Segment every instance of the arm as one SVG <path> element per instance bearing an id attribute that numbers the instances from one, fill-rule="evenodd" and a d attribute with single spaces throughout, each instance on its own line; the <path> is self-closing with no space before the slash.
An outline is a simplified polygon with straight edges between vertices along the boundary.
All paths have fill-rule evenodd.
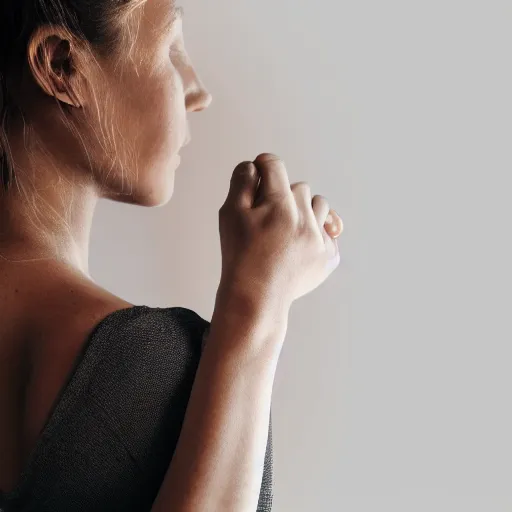
<path id="1" fill-rule="evenodd" d="M 262 479 L 269 428 L 271 397 L 278 357 L 286 334 L 289 307 L 285 305 L 255 303 L 245 297 L 219 290 L 208 339 L 200 361 L 176 451 L 151 512 L 201 512 L 212 511 L 235 512 L 256 512 Z"/>

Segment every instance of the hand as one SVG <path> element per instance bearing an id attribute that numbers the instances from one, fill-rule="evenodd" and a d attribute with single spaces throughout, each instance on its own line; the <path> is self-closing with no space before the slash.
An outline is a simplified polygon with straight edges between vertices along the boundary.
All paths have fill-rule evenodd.
<path id="1" fill-rule="evenodd" d="M 313 290 L 323 283 L 338 266 L 340 261 L 337 239 L 343 231 L 343 222 L 323 196 L 312 196 L 309 184 L 302 182 L 290 185 L 285 165 L 276 155 L 262 154 L 253 162 L 244 162 L 238 165 L 233 173 L 228 197 L 219 212 L 222 259 L 222 285 L 253 300 L 273 298 L 290 303 Z"/>

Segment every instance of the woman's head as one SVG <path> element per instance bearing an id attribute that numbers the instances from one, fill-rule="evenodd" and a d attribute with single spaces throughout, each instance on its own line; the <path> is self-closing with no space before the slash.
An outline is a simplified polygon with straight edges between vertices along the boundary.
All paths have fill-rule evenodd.
<path id="1" fill-rule="evenodd" d="M 26 169 L 36 166 L 49 166 L 61 178 L 87 185 L 91 183 L 102 197 L 151 206 L 165 203 L 172 193 L 175 168 L 179 163 L 178 152 L 188 139 L 187 112 L 203 110 L 212 99 L 197 77 L 184 47 L 181 14 L 172 0 L 2 0 L 0 11 L 0 168 L 4 185 L 12 185 Z"/>

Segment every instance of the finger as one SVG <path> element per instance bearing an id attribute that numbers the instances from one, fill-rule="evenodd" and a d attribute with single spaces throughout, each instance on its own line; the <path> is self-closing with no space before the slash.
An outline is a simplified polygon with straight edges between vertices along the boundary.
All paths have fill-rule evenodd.
<path id="1" fill-rule="evenodd" d="M 325 224 L 325 229 L 330 236 L 334 239 L 338 238 L 343 232 L 344 228 L 343 222 L 342 220 L 335 211 L 331 209 L 326 219 Z"/>
<path id="2" fill-rule="evenodd" d="M 236 207 L 250 209 L 252 207 L 259 179 L 258 172 L 253 162 L 242 162 L 237 166 L 233 172 L 230 184 L 230 189 L 228 195 L 227 201 Z"/>
<path id="3" fill-rule="evenodd" d="M 261 179 L 257 195 L 263 199 L 274 196 L 284 196 L 290 193 L 290 184 L 286 168 L 283 161 L 275 155 L 267 153 L 260 154 L 255 160 L 254 163 L 259 172 Z"/>
<path id="4" fill-rule="evenodd" d="M 315 222 L 315 217 L 312 209 L 312 205 L 311 188 L 307 182 L 299 182 L 291 185 L 291 190 L 294 196 L 298 209 L 301 213 L 305 220 Z"/>
<path id="5" fill-rule="evenodd" d="M 319 195 L 315 195 L 312 200 L 312 209 L 316 219 L 318 225 L 320 229 L 324 228 L 325 223 L 330 211 L 330 206 L 328 200 L 323 196 Z"/>

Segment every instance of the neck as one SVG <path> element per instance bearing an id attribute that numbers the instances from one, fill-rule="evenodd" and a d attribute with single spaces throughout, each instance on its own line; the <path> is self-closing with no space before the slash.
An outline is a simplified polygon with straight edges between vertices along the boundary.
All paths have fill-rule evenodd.
<path id="1" fill-rule="evenodd" d="M 59 165 L 45 152 L 26 151 L 23 143 L 19 144 L 11 144 L 12 159 L 15 163 L 14 170 L 14 178 L 7 192 L 0 191 L 0 261 L 11 264 L 52 259 L 63 262 L 89 277 L 88 260 L 90 235 L 94 212 L 98 199 L 98 195 L 91 179 L 78 171 L 63 165 Z"/>

